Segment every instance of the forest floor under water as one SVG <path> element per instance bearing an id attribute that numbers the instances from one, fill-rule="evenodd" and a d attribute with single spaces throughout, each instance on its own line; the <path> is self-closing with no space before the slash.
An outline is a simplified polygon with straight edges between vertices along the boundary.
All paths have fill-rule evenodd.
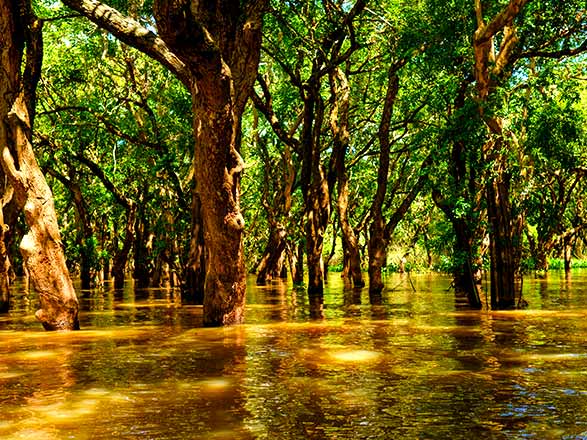
<path id="1" fill-rule="evenodd" d="M 160 289 L 134 289 L 131 282 L 118 293 L 109 287 L 80 292 L 82 331 L 67 333 L 47 333 L 35 319 L 36 297 L 15 284 L 12 310 L 0 319 L 0 438 L 7 439 L 485 439 L 587 439 L 587 270 L 573 270 L 569 276 L 553 271 L 546 280 L 525 278 L 524 296 L 530 307 L 521 311 L 468 311 L 450 288 L 450 278 L 437 274 L 388 275 L 382 305 L 370 305 L 367 289 L 356 290 L 345 288 L 338 273 L 330 274 L 321 317 L 314 319 L 304 290 L 279 281 L 258 288 L 250 278 L 245 324 L 226 328 L 202 328 L 201 306 L 182 305 L 179 291 Z"/>

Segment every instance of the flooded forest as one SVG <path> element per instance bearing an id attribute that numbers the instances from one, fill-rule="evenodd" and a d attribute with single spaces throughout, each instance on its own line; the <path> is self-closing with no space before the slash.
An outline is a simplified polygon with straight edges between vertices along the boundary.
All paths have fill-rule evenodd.
<path id="1" fill-rule="evenodd" d="M 0 437 L 10 439 L 454 439 L 587 439 L 587 208 L 587 7 L 584 1 L 528 0 L 383 0 L 201 0 L 117 0 L 0 0 Z"/>

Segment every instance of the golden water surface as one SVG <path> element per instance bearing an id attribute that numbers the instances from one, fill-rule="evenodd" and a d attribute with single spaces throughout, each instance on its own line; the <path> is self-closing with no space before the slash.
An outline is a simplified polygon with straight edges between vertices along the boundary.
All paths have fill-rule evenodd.
<path id="1" fill-rule="evenodd" d="M 530 305 L 527 310 L 506 312 L 468 311 L 449 289 L 449 279 L 441 275 L 427 274 L 389 277 L 382 305 L 370 305 L 367 293 L 344 288 L 337 274 L 331 274 L 319 318 L 310 311 L 304 291 L 277 282 L 265 287 L 248 286 L 247 324 L 229 328 L 201 329 L 201 307 L 182 304 L 178 292 L 162 290 L 133 290 L 131 284 L 121 293 L 108 288 L 80 293 L 82 331 L 70 333 L 45 333 L 34 319 L 35 295 L 26 295 L 17 284 L 11 313 L 0 317 L 0 439 L 458 439 L 587 439 L 587 272 L 574 271 L 569 279 L 554 272 L 547 280 L 525 280 L 525 296 Z"/>

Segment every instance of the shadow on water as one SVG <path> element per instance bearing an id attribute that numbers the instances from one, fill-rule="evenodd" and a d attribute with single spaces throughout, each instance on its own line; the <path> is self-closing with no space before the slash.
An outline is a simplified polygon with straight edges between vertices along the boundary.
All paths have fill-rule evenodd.
<path id="1" fill-rule="evenodd" d="M 338 274 L 332 274 L 323 296 L 309 299 L 305 290 L 275 280 L 260 288 L 249 282 L 246 325 L 216 329 L 202 328 L 202 307 L 182 304 L 179 290 L 135 289 L 131 282 L 118 292 L 110 286 L 80 293 L 82 331 L 71 333 L 44 333 L 34 318 L 37 297 L 15 284 L 10 311 L 0 316 L 0 438 L 73 439 L 149 438 L 166 439 L 355 439 L 585 438 L 587 430 L 587 348 L 587 272 L 576 270 L 569 279 L 552 273 L 548 280 L 525 280 L 525 296 L 531 306 L 526 310 L 501 312 L 469 311 L 449 288 L 449 278 L 434 274 L 412 274 L 409 282 L 400 275 L 388 275 L 386 291 L 375 302 L 367 290 L 344 286 Z"/>

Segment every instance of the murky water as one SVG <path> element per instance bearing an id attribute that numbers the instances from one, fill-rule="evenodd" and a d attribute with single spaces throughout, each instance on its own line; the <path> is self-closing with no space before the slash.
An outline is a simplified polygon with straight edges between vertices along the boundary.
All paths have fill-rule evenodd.
<path id="1" fill-rule="evenodd" d="M 448 290 L 449 278 L 436 275 L 411 275 L 411 281 L 398 275 L 390 276 L 383 306 L 369 306 L 367 293 L 344 289 L 336 273 L 331 275 L 321 319 L 312 319 L 305 293 L 277 283 L 261 288 L 250 285 L 246 325 L 221 329 L 201 329 L 201 308 L 182 305 L 177 293 L 159 290 L 125 291 L 117 295 L 106 289 L 83 294 L 80 333 L 44 333 L 34 319 L 34 297 L 28 298 L 16 287 L 14 309 L 0 320 L 0 438 L 19 439 L 499 439 L 530 438 L 587 439 L 587 272 L 575 271 L 568 280 L 553 273 L 548 281 L 526 279 L 525 287 L 529 310 L 495 313 L 466 311 Z"/>

